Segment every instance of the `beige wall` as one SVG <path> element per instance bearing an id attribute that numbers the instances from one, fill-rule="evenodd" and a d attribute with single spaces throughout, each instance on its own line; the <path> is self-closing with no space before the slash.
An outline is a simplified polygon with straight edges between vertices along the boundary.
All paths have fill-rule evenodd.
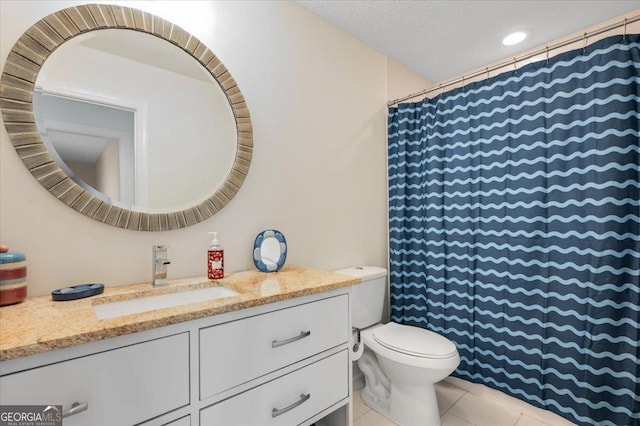
<path id="1" fill-rule="evenodd" d="M 415 72 L 399 63 L 391 58 L 387 58 L 387 99 L 391 102 L 409 95 L 417 93 L 425 89 L 433 86 L 433 82 L 424 78 Z M 419 100 L 419 97 L 406 102 Z"/>
<path id="2" fill-rule="evenodd" d="M 150 280 L 152 244 L 169 244 L 170 279 L 205 274 L 208 231 L 217 231 L 225 252 L 226 272 L 254 268 L 251 258 L 252 244 L 257 233 L 270 227 L 284 232 L 289 244 L 288 263 L 331 269 L 363 264 L 385 266 L 387 261 L 386 210 L 386 58 L 292 2 L 255 1 L 161 2 L 133 1 L 115 3 L 141 8 L 178 24 L 195 35 L 222 59 L 240 86 L 250 108 L 254 129 L 254 159 L 244 185 L 228 206 L 207 221 L 185 229 L 158 233 L 127 231 L 90 220 L 57 200 L 35 181 L 18 158 L 9 141 L 3 124 L 0 135 L 0 242 L 26 254 L 28 262 L 29 295 L 43 295 L 63 286 L 98 281 L 110 286 Z M 82 2 L 62 1 L 0 1 L 0 59 L 2 68 L 12 45 L 28 27 L 49 13 Z"/>
<path id="3" fill-rule="evenodd" d="M 374 51 L 294 3 L 277 1 L 104 1 L 140 8 L 176 23 L 199 38 L 224 61 L 238 83 L 250 108 L 254 129 L 254 158 L 245 184 L 229 205 L 209 220 L 185 229 L 160 233 L 128 231 L 98 223 L 70 209 L 39 185 L 22 164 L 9 141 L 3 124 L 0 130 L 0 242 L 28 255 L 29 295 L 43 295 L 62 286 L 91 282 L 119 285 L 149 280 L 152 244 L 169 244 L 170 278 L 204 275 L 209 231 L 217 230 L 225 251 L 226 272 L 253 268 L 251 249 L 256 233 L 272 227 L 284 232 L 289 244 L 289 263 L 332 269 L 362 264 L 387 266 L 386 141 L 386 102 L 413 93 L 433 85 L 412 71 Z M 17 38 L 32 24 L 51 12 L 87 1 L 37 1 L 1 0 L 0 5 L 0 67 Z M 628 25 L 628 33 L 640 31 L 640 22 Z"/>

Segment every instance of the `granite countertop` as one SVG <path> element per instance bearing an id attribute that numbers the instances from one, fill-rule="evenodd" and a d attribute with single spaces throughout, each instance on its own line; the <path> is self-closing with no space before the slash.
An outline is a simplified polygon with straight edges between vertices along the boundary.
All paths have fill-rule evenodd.
<path id="1" fill-rule="evenodd" d="M 150 283 L 106 287 L 103 294 L 73 301 L 55 302 L 49 296 L 30 297 L 18 304 L 0 307 L 0 362 L 35 354 L 188 321 L 344 287 L 360 283 L 359 278 L 326 271 L 291 265 L 287 265 L 277 273 L 264 273 L 257 271 L 247 271 L 230 274 L 221 280 L 211 281 L 204 276 L 170 281 L 170 285 L 163 287 L 152 287 Z M 92 308 L 93 304 L 107 303 L 153 295 L 157 295 L 217 285 L 222 285 L 236 291 L 241 295 L 189 304 L 107 319 L 98 319 Z"/>

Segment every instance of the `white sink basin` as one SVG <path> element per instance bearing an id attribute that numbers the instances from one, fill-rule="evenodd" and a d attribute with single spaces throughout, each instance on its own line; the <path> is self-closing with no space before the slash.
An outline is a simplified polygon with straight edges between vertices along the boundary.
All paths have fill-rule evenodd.
<path id="1" fill-rule="evenodd" d="M 239 295 L 239 293 L 225 287 L 215 286 L 167 294 L 150 296 L 101 304 L 94 304 L 93 309 L 98 319 L 116 318 L 121 316 L 140 313 L 160 309 L 179 306 L 187 304 L 235 296 Z"/>

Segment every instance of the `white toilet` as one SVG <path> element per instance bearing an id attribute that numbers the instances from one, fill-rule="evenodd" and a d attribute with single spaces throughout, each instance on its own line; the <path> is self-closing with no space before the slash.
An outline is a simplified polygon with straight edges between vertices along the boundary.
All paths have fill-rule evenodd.
<path id="1" fill-rule="evenodd" d="M 362 399 L 368 406 L 401 426 L 439 426 L 440 422 L 434 384 L 450 375 L 460 363 L 459 355 L 454 344 L 444 337 L 426 329 L 393 323 L 381 324 L 387 284 L 387 270 L 383 268 L 366 266 L 343 269 L 336 272 L 361 278 L 362 283 L 352 287 L 352 326 L 360 329 L 360 338 L 365 347 L 364 353 L 358 360 L 358 366 L 365 376 L 365 386 L 361 392 Z"/>

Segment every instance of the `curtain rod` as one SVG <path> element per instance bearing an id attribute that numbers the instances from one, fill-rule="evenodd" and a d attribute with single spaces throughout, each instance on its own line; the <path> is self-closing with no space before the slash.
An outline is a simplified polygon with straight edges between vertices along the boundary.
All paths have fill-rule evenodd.
<path id="1" fill-rule="evenodd" d="M 406 100 L 421 96 L 443 88 L 457 84 L 484 74 L 488 74 L 493 71 L 503 68 L 509 65 L 517 65 L 517 62 L 521 62 L 546 52 L 548 60 L 549 51 L 557 49 L 582 40 L 585 41 L 584 48 L 589 37 L 592 37 L 616 29 L 620 27 L 624 27 L 623 36 L 626 36 L 626 25 L 640 20 L 640 14 L 632 17 L 624 19 L 618 22 L 590 32 L 585 32 L 583 35 L 575 37 L 535 51 L 531 53 L 505 61 L 495 65 L 445 82 L 413 94 L 387 102 L 388 107 L 395 105 Z"/>

